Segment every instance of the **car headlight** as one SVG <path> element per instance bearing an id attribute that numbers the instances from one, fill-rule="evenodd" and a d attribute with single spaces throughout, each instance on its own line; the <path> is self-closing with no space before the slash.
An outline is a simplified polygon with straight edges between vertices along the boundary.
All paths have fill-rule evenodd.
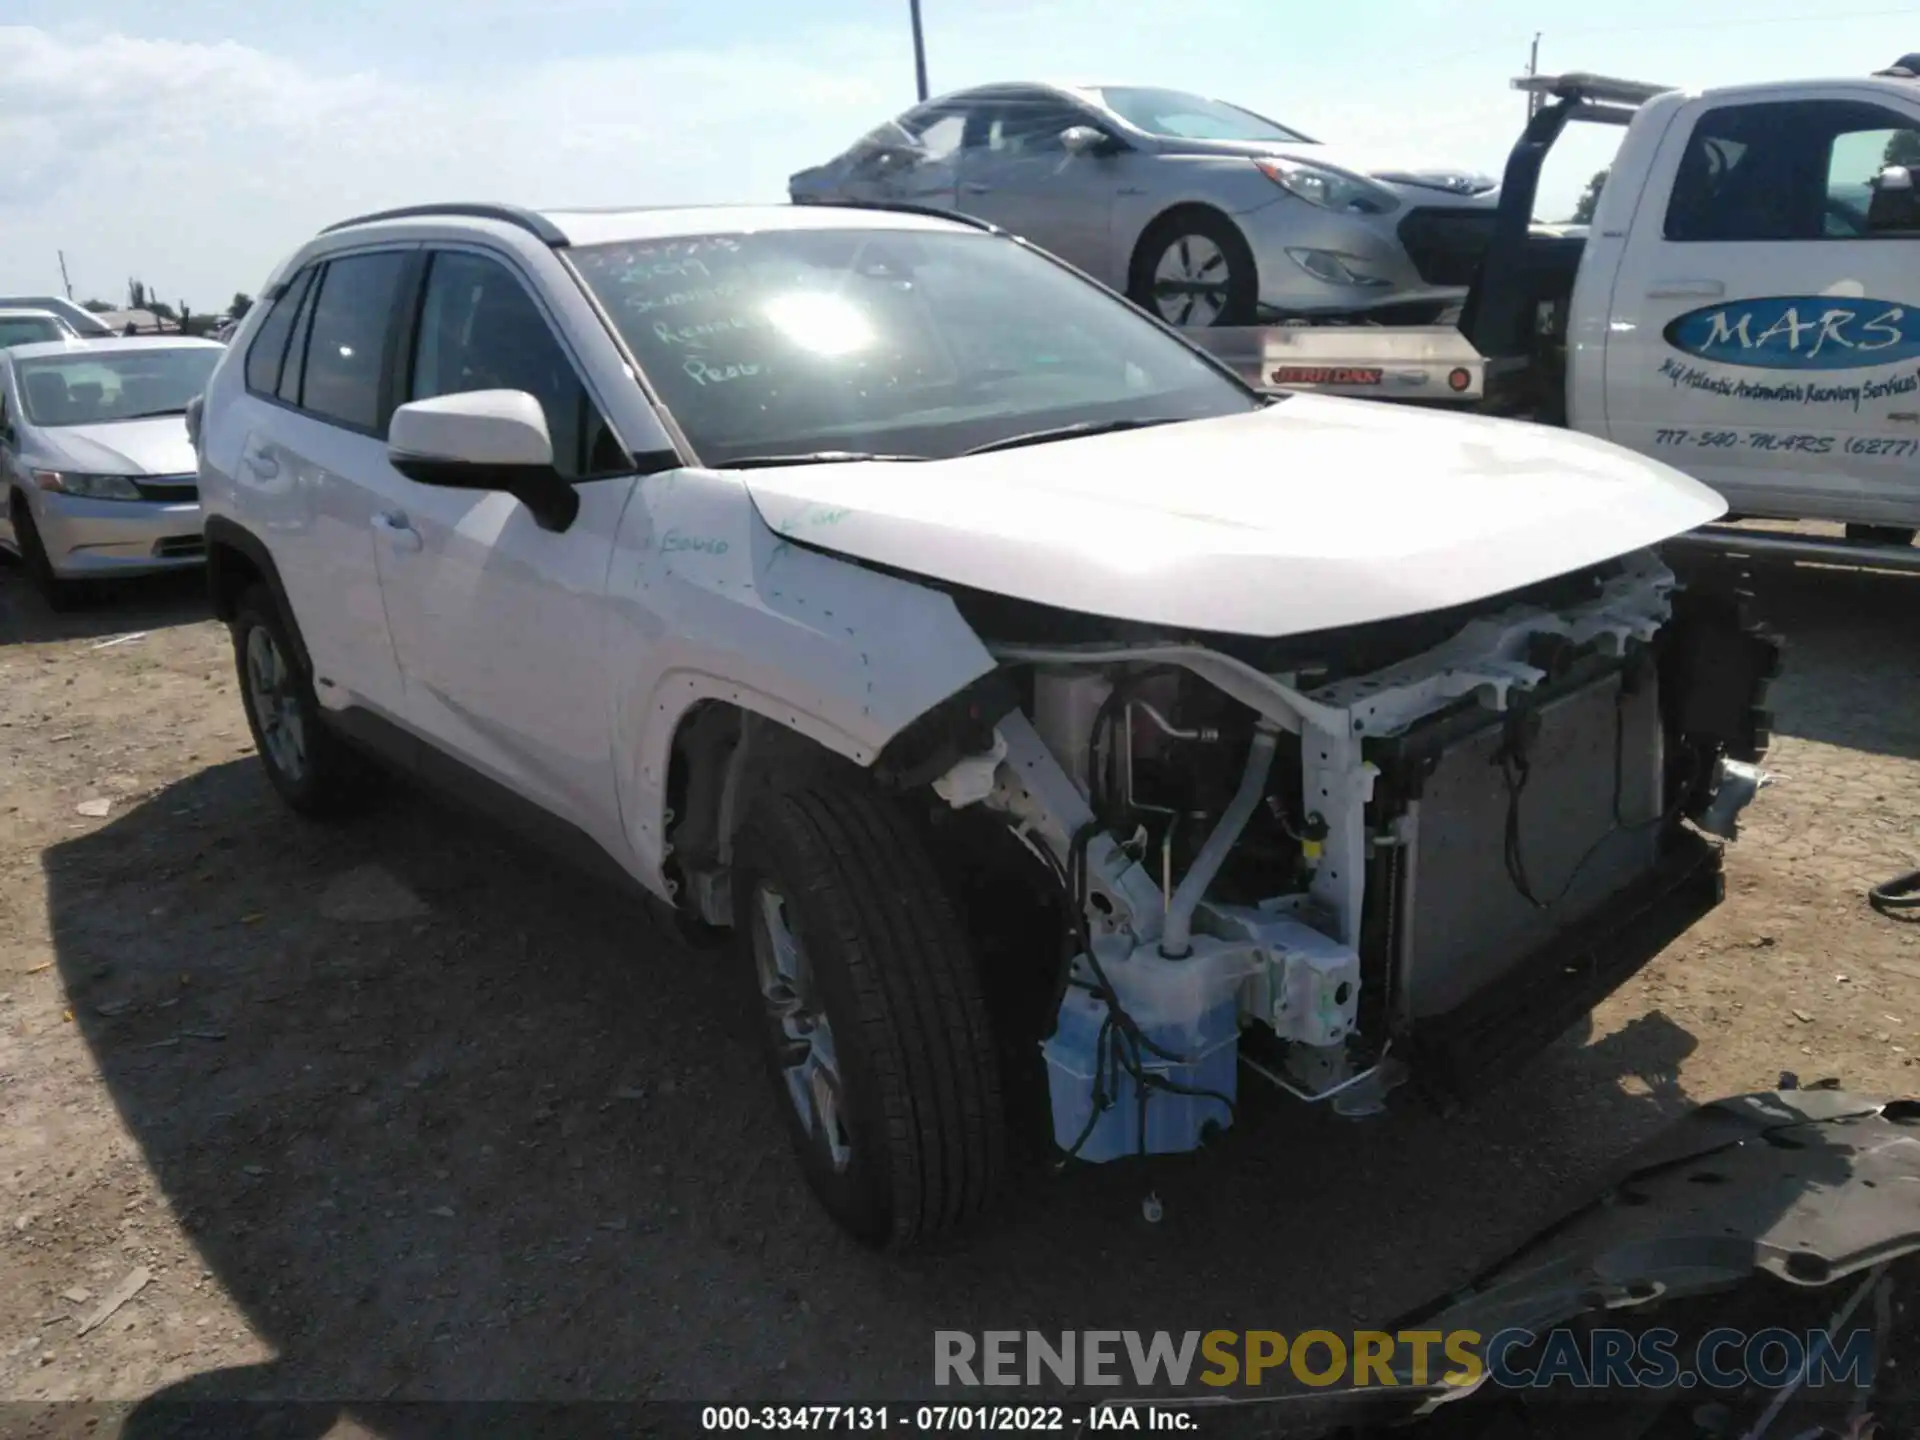
<path id="1" fill-rule="evenodd" d="M 67 471 L 36 470 L 32 473 L 36 485 L 43 490 L 81 498 L 130 501 L 142 498 L 134 482 L 128 477 L 121 475 L 80 473 Z"/>
<path id="2" fill-rule="evenodd" d="M 1285 159 L 1261 158 L 1253 162 L 1267 177 L 1297 197 L 1317 207 L 1332 211 L 1373 215 L 1390 213 L 1399 207 L 1399 199 L 1382 187 L 1348 175 Z"/>

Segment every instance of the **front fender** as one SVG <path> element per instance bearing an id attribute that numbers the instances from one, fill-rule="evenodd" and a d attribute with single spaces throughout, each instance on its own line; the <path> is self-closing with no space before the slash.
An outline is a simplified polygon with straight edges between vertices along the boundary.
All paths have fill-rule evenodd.
<path id="1" fill-rule="evenodd" d="M 621 816 L 643 884 L 662 895 L 668 775 L 675 734 L 689 710 L 716 700 L 759 714 L 862 766 L 870 766 L 888 741 L 925 712 L 994 668 L 994 659 L 945 593 L 795 545 L 766 526 L 739 480 L 715 472 L 677 471 L 648 478 L 623 522 L 607 583 L 614 621 L 607 661 L 623 682 L 615 687 L 614 744 Z"/>

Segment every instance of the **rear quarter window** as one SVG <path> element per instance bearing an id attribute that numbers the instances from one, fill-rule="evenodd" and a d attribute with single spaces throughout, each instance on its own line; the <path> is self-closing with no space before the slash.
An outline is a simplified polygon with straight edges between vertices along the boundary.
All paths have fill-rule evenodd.
<path id="1" fill-rule="evenodd" d="M 245 381 L 248 390 L 271 397 L 277 391 L 294 321 L 307 288 L 311 284 L 315 267 L 309 266 L 301 271 L 287 284 L 279 298 L 271 302 L 269 311 L 250 343 L 245 359 Z"/>

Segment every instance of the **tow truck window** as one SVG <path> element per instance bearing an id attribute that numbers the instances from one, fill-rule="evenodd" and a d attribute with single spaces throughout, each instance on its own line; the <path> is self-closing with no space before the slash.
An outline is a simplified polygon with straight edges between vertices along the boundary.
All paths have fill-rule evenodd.
<path id="1" fill-rule="evenodd" d="M 1696 124 L 1676 173 L 1665 221 L 1665 238 L 1678 242 L 1745 242 L 1860 238 L 1868 233 L 1867 215 L 1874 178 L 1885 164 L 1920 162 L 1920 140 L 1909 118 L 1879 105 L 1861 101 L 1817 100 L 1723 106 L 1708 111 Z"/>

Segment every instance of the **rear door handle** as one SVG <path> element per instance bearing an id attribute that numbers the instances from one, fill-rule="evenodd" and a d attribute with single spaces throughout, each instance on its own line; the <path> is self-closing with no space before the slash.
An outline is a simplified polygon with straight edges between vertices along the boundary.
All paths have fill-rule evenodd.
<path id="1" fill-rule="evenodd" d="M 1719 298 L 1725 295 L 1725 286 L 1722 281 L 1711 279 L 1675 279 L 1655 281 L 1647 292 L 1649 298 Z"/>
<path id="2" fill-rule="evenodd" d="M 378 512 L 373 518 L 372 523 L 375 529 L 383 534 L 394 549 L 404 553 L 418 553 L 423 547 L 423 540 L 402 511 Z"/>

